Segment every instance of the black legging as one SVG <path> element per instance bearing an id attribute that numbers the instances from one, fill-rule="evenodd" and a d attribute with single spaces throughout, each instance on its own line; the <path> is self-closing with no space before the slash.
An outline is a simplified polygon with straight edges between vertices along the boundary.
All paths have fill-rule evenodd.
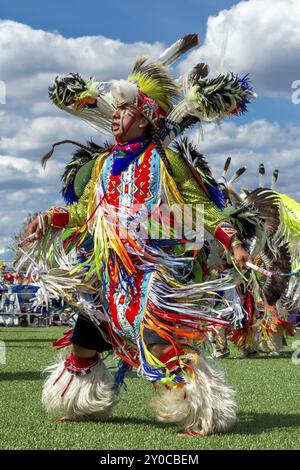
<path id="1" fill-rule="evenodd" d="M 83 316 L 79 315 L 75 326 L 72 334 L 69 340 L 74 344 L 87 349 L 94 350 L 100 353 L 112 350 L 111 344 L 104 339 L 101 333 L 97 327 L 88 319 Z M 144 333 L 144 340 L 147 345 L 160 344 L 168 344 L 168 342 L 160 337 L 155 331 L 145 328 Z M 105 332 L 105 323 L 101 323 L 101 329 Z"/>

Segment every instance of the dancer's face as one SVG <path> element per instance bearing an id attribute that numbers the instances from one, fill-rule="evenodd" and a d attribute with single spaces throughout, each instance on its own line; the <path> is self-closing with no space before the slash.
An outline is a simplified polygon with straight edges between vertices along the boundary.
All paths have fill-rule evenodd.
<path id="1" fill-rule="evenodd" d="M 145 135 L 147 124 L 147 120 L 142 116 L 138 112 L 134 107 L 127 103 L 119 102 L 113 115 L 113 119 L 112 130 L 116 140 L 122 142 L 130 140 L 142 135 Z"/>

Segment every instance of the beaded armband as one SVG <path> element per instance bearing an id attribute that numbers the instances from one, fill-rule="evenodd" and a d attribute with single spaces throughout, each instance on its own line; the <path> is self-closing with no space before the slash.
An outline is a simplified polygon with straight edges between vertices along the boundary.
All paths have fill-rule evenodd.
<path id="1" fill-rule="evenodd" d="M 68 224 L 69 218 L 69 214 L 67 210 L 68 209 L 60 208 L 53 208 L 47 212 L 48 220 L 49 225 L 56 228 L 63 228 Z"/>
<path id="2" fill-rule="evenodd" d="M 227 251 L 231 248 L 237 245 L 242 243 L 240 239 L 238 237 L 238 233 L 236 229 L 229 223 L 228 222 L 224 222 L 221 224 L 215 229 L 214 236 L 224 247 Z"/>

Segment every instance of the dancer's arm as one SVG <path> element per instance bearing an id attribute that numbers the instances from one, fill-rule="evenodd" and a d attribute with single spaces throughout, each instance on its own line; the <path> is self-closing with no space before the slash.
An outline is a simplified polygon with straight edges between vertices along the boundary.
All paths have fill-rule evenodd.
<path id="1" fill-rule="evenodd" d="M 185 161 L 177 153 L 167 150 L 167 155 L 174 175 L 174 179 L 181 195 L 185 203 L 194 205 L 201 204 L 204 208 L 204 228 L 208 231 L 222 244 L 227 251 L 231 250 L 235 260 L 242 269 L 246 269 L 246 261 L 250 261 L 251 257 L 243 247 L 242 240 L 238 232 L 226 218 L 226 216 L 209 198 L 205 191 L 205 187 L 201 188 Z"/>
<path id="2" fill-rule="evenodd" d="M 90 202 L 91 199 L 93 203 L 94 193 L 91 192 L 94 191 L 96 184 L 98 178 L 107 154 L 105 153 L 98 158 L 93 168 L 91 178 L 87 184 L 78 202 L 75 202 L 71 205 L 61 208 L 52 208 L 40 215 L 43 219 L 43 228 L 38 217 L 35 217 L 32 222 L 29 223 L 27 230 L 27 237 L 34 234 L 36 239 L 40 238 L 43 234 L 43 231 L 52 226 L 56 228 L 64 228 L 81 227 L 86 222 Z"/>

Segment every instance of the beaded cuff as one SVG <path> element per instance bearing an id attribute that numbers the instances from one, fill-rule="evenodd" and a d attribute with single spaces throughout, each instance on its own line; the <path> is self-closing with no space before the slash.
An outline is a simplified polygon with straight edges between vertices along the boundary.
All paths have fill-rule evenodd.
<path id="1" fill-rule="evenodd" d="M 231 248 L 231 244 L 233 241 L 234 245 L 233 244 L 234 247 L 237 243 L 237 239 L 240 244 L 240 240 L 236 237 L 238 237 L 238 233 L 236 229 L 229 223 L 228 222 L 224 222 L 221 224 L 215 229 L 214 236 L 224 247 L 227 251 Z"/>
<path id="2" fill-rule="evenodd" d="M 68 224 L 69 218 L 69 214 L 67 210 L 63 208 L 54 208 L 49 211 L 51 218 L 50 224 L 52 227 L 59 228 L 64 228 Z"/>

